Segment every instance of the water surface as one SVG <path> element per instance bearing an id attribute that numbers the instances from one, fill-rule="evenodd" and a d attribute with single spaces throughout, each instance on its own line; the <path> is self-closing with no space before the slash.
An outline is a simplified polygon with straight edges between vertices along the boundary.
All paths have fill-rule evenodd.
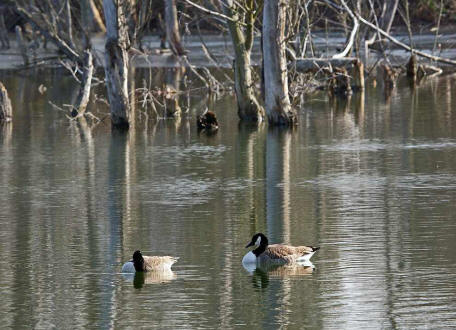
<path id="1" fill-rule="evenodd" d="M 449 76 L 426 81 L 414 90 L 402 82 L 393 94 L 385 96 L 381 88 L 369 86 L 364 99 L 354 96 L 349 102 L 329 100 L 324 94 L 313 97 L 299 110 L 300 126 L 291 131 L 239 125 L 233 94 L 210 102 L 222 126 L 216 135 L 197 134 L 195 116 L 207 105 L 203 95 L 190 95 L 188 111 L 178 120 L 167 119 L 156 122 L 141 117 L 129 133 L 112 132 L 105 122 L 91 129 L 85 123 L 75 124 L 48 104 L 49 100 L 59 105 L 72 102 L 77 91 L 70 77 L 58 70 L 19 75 L 4 73 L 0 76 L 8 88 L 15 111 L 13 123 L 0 132 L 0 283 L 1 289 L 0 324 L 8 328 L 210 328 L 297 328 L 320 329 L 437 328 L 456 327 L 456 120 L 456 78 Z M 322 246 L 312 260 L 316 269 L 311 273 L 280 270 L 247 272 L 240 263 L 251 234 L 262 231 L 271 241 Z M 151 254 L 168 254 L 180 257 L 170 278 L 131 279 L 119 274 L 123 262 L 130 259 L 135 248 Z M 49 88 L 43 96 L 37 90 L 41 83 Z"/>

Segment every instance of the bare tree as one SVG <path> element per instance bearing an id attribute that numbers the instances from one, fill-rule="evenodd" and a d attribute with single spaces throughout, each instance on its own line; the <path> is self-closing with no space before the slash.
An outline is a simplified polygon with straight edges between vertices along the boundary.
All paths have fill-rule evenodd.
<path id="1" fill-rule="evenodd" d="M 291 107 L 288 92 L 288 87 L 287 66 L 285 52 L 285 27 L 287 0 L 265 0 L 263 12 L 263 48 L 264 64 L 265 100 L 266 111 L 269 123 L 273 125 L 292 125 L 296 123 L 297 119 L 296 111 Z"/>
<path id="2" fill-rule="evenodd" d="M 182 47 L 177 18 L 176 0 L 165 0 L 165 13 L 166 33 L 167 39 L 170 47 L 172 51 L 175 55 L 180 56 L 185 55 L 185 51 L 183 45 Z"/>
<path id="3" fill-rule="evenodd" d="M 128 68 L 129 62 L 127 50 L 129 46 L 128 29 L 126 22 L 125 10 L 126 0 L 103 0 L 103 6 L 106 24 L 107 32 L 105 48 L 105 67 L 106 81 L 110 106 L 112 123 L 114 127 L 125 128 L 129 128 L 129 123 L 130 107 L 128 91 Z"/>
<path id="4" fill-rule="evenodd" d="M 238 114 L 241 120 L 257 122 L 263 121 L 265 115 L 264 110 L 259 104 L 254 93 L 254 83 L 252 77 L 251 55 L 254 39 L 254 26 L 257 13 L 255 6 L 255 1 L 251 0 L 242 1 L 224 0 L 222 4 L 224 8 L 225 15 L 232 19 L 226 20 L 230 32 L 235 54 L 234 65 L 235 83 L 235 89 L 238 106 Z M 240 15 L 241 9 L 246 11 L 244 15 Z"/>
<path id="5" fill-rule="evenodd" d="M 218 3 L 223 10 L 216 11 L 208 9 L 189 0 L 184 0 L 189 4 L 197 8 L 208 15 L 225 20 L 229 30 L 233 45 L 235 58 L 233 64 L 235 80 L 235 91 L 237 99 L 238 109 L 238 114 L 241 120 L 256 122 L 264 121 L 265 111 L 256 98 L 254 88 L 255 84 L 252 77 L 251 55 L 254 39 L 254 26 L 262 7 L 261 5 L 262 1 L 246 0 L 220 0 Z"/>

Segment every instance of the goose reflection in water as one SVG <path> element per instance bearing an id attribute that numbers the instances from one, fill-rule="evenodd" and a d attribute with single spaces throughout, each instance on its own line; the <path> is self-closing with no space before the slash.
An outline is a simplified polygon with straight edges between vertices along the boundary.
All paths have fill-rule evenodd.
<path id="1" fill-rule="evenodd" d="M 177 278 L 177 274 L 170 270 L 164 270 L 162 271 L 141 272 L 131 273 L 122 273 L 123 279 L 133 283 L 134 288 L 142 288 L 146 284 L 161 284 L 171 282 Z"/>
<path id="2" fill-rule="evenodd" d="M 315 269 L 314 265 L 310 261 L 305 263 L 297 263 L 290 265 L 247 265 L 243 264 L 244 269 L 252 275 L 252 279 L 253 287 L 259 289 L 263 289 L 268 287 L 270 278 L 283 279 L 292 277 L 305 276 L 311 275 Z"/>

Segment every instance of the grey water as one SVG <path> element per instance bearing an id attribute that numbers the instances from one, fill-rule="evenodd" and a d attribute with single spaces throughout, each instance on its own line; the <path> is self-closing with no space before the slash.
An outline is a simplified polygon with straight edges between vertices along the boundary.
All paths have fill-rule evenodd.
<path id="1" fill-rule="evenodd" d="M 355 95 L 349 100 L 333 100 L 323 93 L 312 96 L 299 111 L 299 126 L 292 130 L 239 125 L 234 95 L 230 92 L 206 102 L 206 95 L 194 93 L 180 97 L 184 112 L 180 119 L 150 120 L 138 110 L 137 122 L 128 133 L 111 131 L 108 119 L 95 126 L 70 121 L 48 101 L 60 106 L 72 102 L 78 89 L 70 76 L 59 70 L 13 73 L 1 71 L 0 77 L 8 89 L 14 108 L 14 120 L 0 130 L 0 323 L 2 328 L 27 329 L 122 328 L 223 329 L 246 327 L 254 329 L 456 328 L 456 76 L 442 76 L 422 82 L 415 90 L 402 81 L 391 95 L 385 95 L 381 87 L 369 84 L 364 98 Z M 264 232 L 272 242 L 321 246 L 312 259 L 314 271 L 286 269 L 246 271 L 241 264 L 246 245 L 255 232 Z M 171 274 L 129 278 L 120 273 L 121 266 L 137 248 L 146 254 L 179 256 Z M 196 132 L 195 118 L 207 105 L 217 113 L 221 129 L 214 135 Z M 103 102 L 96 102 L 90 110 L 102 118 Z M 43 95 L 37 89 L 42 84 L 48 88 Z"/>

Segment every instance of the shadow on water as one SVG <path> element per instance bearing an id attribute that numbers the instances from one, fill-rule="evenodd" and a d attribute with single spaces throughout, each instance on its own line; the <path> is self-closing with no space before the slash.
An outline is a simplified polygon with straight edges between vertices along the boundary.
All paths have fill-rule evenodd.
<path id="1" fill-rule="evenodd" d="M 176 273 L 170 270 L 166 270 L 164 271 L 143 272 L 127 273 L 122 273 L 122 277 L 127 281 L 132 283 L 134 288 L 139 289 L 145 285 L 152 284 L 159 284 L 168 283 L 176 279 L 177 277 Z"/>
<path id="2" fill-rule="evenodd" d="M 311 275 L 314 271 L 315 267 L 310 262 L 305 265 L 298 264 L 292 265 L 288 265 L 262 266 L 250 268 L 246 268 L 244 264 L 243 266 L 252 276 L 252 283 L 254 288 L 259 289 L 266 289 L 269 285 L 270 279 L 287 279 Z"/>

